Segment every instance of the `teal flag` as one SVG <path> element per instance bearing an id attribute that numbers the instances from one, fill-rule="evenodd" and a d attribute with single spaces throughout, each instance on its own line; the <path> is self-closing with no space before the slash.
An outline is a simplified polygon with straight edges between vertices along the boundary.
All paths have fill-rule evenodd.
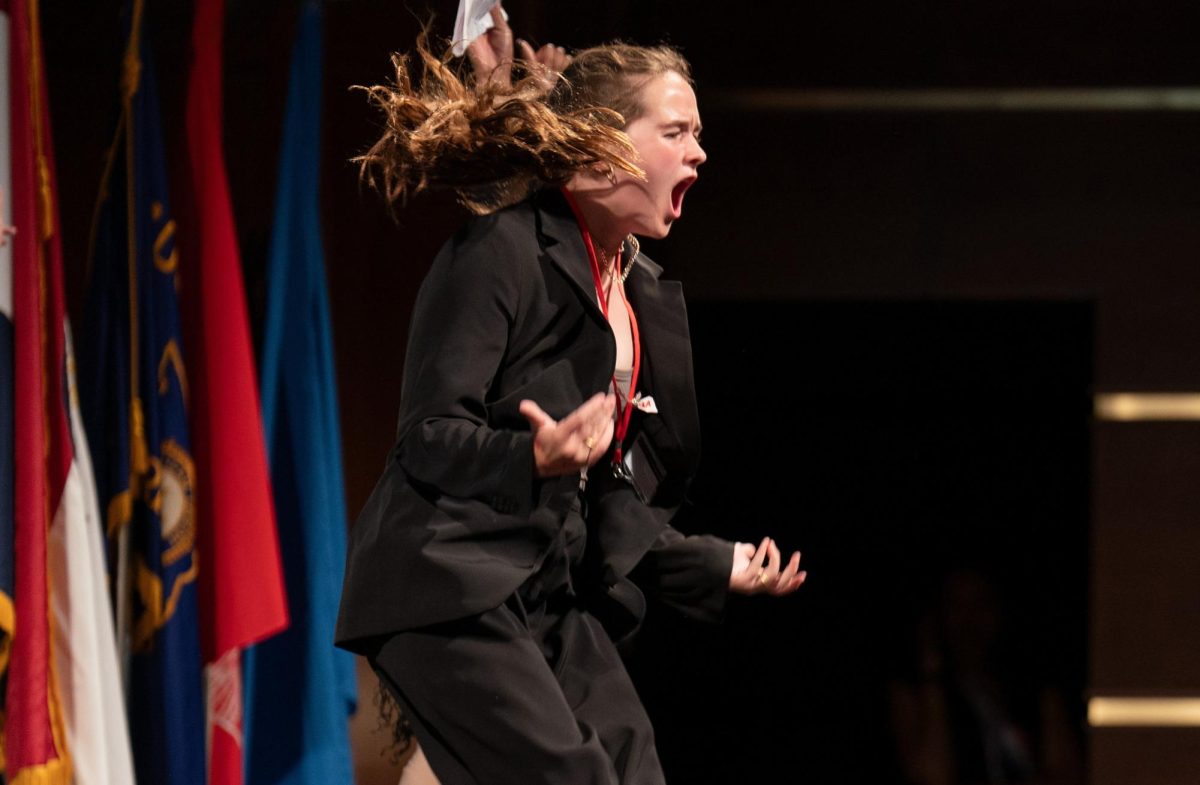
<path id="1" fill-rule="evenodd" d="M 310 2 L 302 7 L 292 60 L 267 278 L 268 289 L 261 363 L 262 408 L 291 619 L 289 630 L 247 650 L 244 666 L 246 785 L 352 783 L 353 779 L 347 720 L 356 701 L 353 656 L 332 646 L 346 550 L 346 520 L 333 346 L 318 209 L 322 72 L 322 14 L 319 4 Z"/>

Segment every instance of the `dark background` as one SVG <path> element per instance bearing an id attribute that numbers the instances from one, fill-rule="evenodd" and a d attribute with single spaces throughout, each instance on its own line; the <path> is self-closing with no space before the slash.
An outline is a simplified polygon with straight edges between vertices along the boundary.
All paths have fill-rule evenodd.
<path id="1" fill-rule="evenodd" d="M 612 39 L 677 44 L 693 62 L 709 160 L 670 239 L 645 249 L 685 286 L 690 305 L 706 456 L 684 527 L 752 541 L 768 533 L 804 552 L 811 582 L 793 598 L 733 602 L 725 625 L 713 631 L 654 613 L 630 662 L 657 725 L 663 756 L 674 782 L 899 782 L 889 715 L 889 685 L 911 677 L 915 636 L 947 570 L 966 564 L 988 577 L 1002 597 L 1009 678 L 1058 692 L 1092 782 L 1189 782 L 1197 769 L 1195 731 L 1087 730 L 1082 710 L 1088 694 L 1200 691 L 1196 510 L 1197 428 L 1188 424 L 1125 425 L 1091 420 L 1091 395 L 1111 390 L 1200 390 L 1200 142 L 1200 111 L 795 111 L 780 103 L 747 110 L 737 99 L 749 90 L 963 88 L 1188 86 L 1198 80 L 1200 9 L 1190 2 L 885 2 L 709 4 L 650 1 L 513 2 L 507 4 L 517 35 L 576 48 Z M 379 121 L 352 86 L 387 79 L 389 52 L 407 48 L 432 10 L 436 32 L 449 34 L 456 3 L 344 0 L 328 3 L 322 205 L 341 394 L 348 503 L 353 516 L 368 494 L 391 443 L 410 306 L 433 253 L 465 216 L 445 195 L 422 195 L 391 218 L 348 161 L 371 142 Z M 122 41 L 116 1 L 45 5 L 43 19 L 72 313 L 81 324 L 88 223 L 116 113 Z M 226 14 L 225 151 L 253 319 L 259 316 L 295 3 L 231 0 Z M 148 11 L 169 146 L 180 146 L 191 6 L 152 2 Z M 393 781 L 369 717 L 359 721 L 360 782 Z"/>
<path id="2" fill-rule="evenodd" d="M 692 308 L 697 381 L 705 422 L 705 459 L 694 490 L 695 508 L 682 526 L 755 542 L 765 532 L 804 552 L 810 580 L 798 595 L 775 602 L 735 597 L 722 628 L 711 631 L 661 613 L 652 616 L 632 662 L 658 725 L 664 757 L 683 782 L 737 782 L 748 756 L 763 758 L 756 766 L 811 782 L 900 782 L 888 704 L 891 683 L 918 683 L 918 624 L 937 602 L 946 573 L 960 567 L 985 575 L 1003 597 L 1005 627 L 996 671 L 1019 686 L 1048 686 L 1068 700 L 1072 731 L 1082 728 L 1087 516 L 1088 399 L 1091 311 L 1087 303 L 809 302 L 793 303 L 703 303 Z"/>

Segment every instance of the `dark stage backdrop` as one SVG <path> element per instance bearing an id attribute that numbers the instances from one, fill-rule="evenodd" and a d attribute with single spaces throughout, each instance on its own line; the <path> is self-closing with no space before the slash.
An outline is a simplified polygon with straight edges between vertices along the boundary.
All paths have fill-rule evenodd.
<path id="1" fill-rule="evenodd" d="M 778 600 L 733 597 L 724 626 L 709 628 L 662 612 L 654 613 L 632 656 L 635 676 L 655 719 L 668 773 L 684 783 L 739 783 L 748 773 L 778 782 L 903 783 L 895 755 L 891 690 L 931 677 L 921 657 L 946 653 L 945 639 L 954 635 L 943 612 L 949 592 L 987 584 L 997 597 L 991 673 L 1017 703 L 1046 691 L 1066 706 L 1072 755 L 1081 756 L 1084 687 L 1092 310 L 1085 302 L 705 302 L 690 307 L 704 438 L 702 466 L 692 494 L 696 503 L 680 526 L 753 543 L 771 533 L 784 549 L 802 549 L 810 578 L 798 594 Z"/>

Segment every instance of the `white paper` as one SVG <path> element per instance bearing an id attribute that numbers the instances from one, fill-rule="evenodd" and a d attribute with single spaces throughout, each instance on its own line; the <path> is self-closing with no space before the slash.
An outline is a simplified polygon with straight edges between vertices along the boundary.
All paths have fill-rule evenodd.
<path id="1" fill-rule="evenodd" d="M 452 50 L 455 56 L 462 56 L 471 42 L 491 29 L 494 25 L 490 13 L 491 9 L 498 4 L 501 0 L 460 0 L 454 29 Z M 502 13 L 507 21 L 508 15 L 502 9 Z"/>

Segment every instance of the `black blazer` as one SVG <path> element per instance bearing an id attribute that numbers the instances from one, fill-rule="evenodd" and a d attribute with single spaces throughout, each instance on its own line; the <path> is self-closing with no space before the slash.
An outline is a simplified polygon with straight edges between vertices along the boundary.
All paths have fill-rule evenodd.
<path id="1" fill-rule="evenodd" d="M 407 348 L 398 436 L 381 478 L 351 531 L 335 642 L 365 654 L 382 635 L 479 613 L 503 603 L 539 566 L 578 492 L 578 474 L 539 480 L 534 471 L 531 430 L 518 408 L 521 399 L 532 399 L 557 420 L 609 385 L 616 352 L 614 336 L 598 305 L 585 247 L 571 210 L 559 192 L 545 190 L 524 203 L 470 221 L 439 252 L 416 300 Z M 639 486 L 612 479 L 604 460 L 592 472 L 605 478 L 589 485 L 588 555 L 594 582 L 591 593 L 617 638 L 637 624 L 645 603 L 627 578 L 638 564 L 650 564 L 648 587 L 701 618 L 719 615 L 731 568 L 732 546 L 715 538 L 687 538 L 692 548 L 671 548 L 685 539 L 669 527 L 697 465 L 699 438 L 687 317 L 679 283 L 658 280 L 661 268 L 641 255 L 625 286 L 638 319 L 643 347 L 643 371 L 638 390 L 655 398 L 658 414 L 636 412 L 626 442 L 639 468 Z"/>

